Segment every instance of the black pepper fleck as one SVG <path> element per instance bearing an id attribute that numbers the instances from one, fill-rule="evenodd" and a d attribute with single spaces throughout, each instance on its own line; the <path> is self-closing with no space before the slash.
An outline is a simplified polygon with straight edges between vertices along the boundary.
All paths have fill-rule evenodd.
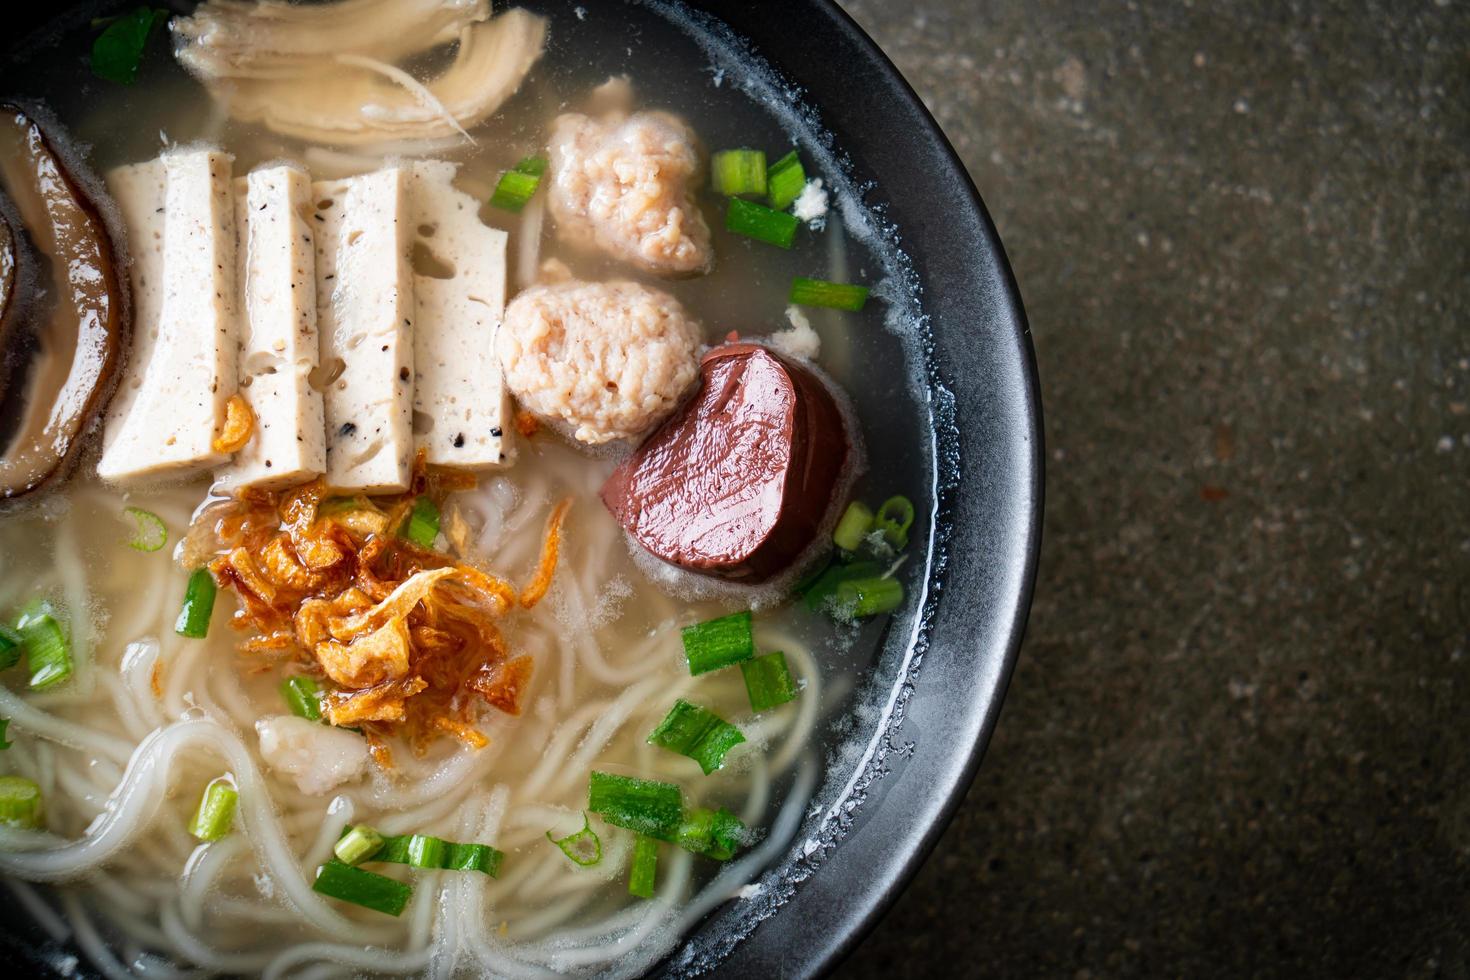
<path id="1" fill-rule="evenodd" d="M 456 448 L 462 448 L 466 442 L 463 433 L 458 433 L 453 440 L 453 446 Z"/>
<path id="2" fill-rule="evenodd" d="M 356 431 L 356 425 L 350 421 L 342 425 L 339 429 L 338 435 L 341 437 L 347 437 L 353 435 Z"/>
<path id="3" fill-rule="evenodd" d="M 503 433 L 501 427 L 497 426 L 491 428 L 490 432 L 492 437 L 497 438 L 502 437 Z"/>

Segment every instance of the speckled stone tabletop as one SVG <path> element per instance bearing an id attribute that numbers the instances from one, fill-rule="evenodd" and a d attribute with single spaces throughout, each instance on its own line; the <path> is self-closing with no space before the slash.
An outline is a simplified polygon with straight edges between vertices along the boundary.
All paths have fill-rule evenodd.
<path id="1" fill-rule="evenodd" d="M 847 977 L 1016 976 L 1470 976 L 1470 207 L 1470 6 L 1462 0 L 1190 2 L 1186 0 L 846 0 L 845 6 L 888 52 L 929 105 L 970 169 L 1007 245 L 1035 332 L 1046 415 L 1048 494 L 1041 570 L 1027 640 L 990 750 L 964 807 L 913 885 L 839 973 Z"/>

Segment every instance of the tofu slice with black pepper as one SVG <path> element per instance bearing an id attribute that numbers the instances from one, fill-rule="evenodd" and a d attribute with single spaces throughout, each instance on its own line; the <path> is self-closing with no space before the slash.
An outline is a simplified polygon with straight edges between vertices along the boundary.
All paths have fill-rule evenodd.
<path id="1" fill-rule="evenodd" d="M 478 471 L 509 466 L 513 455 L 509 438 L 509 398 L 492 340 L 505 310 L 507 233 L 485 225 L 479 218 L 479 201 L 452 186 L 457 165 L 442 161 L 422 161 L 412 164 L 410 179 L 414 237 L 412 259 L 416 313 L 414 326 L 415 338 L 414 436 L 416 449 L 425 450 L 428 464 Z"/>
<path id="2" fill-rule="evenodd" d="M 241 324 L 238 368 L 240 391 L 254 408 L 257 423 L 253 437 L 216 475 L 216 488 L 227 491 L 243 488 L 276 489 L 312 480 L 326 471 L 326 453 L 322 395 L 311 386 L 311 376 L 319 362 L 317 319 L 313 201 L 310 175 L 292 166 L 276 166 L 255 171 L 235 182 Z"/>
<path id="3" fill-rule="evenodd" d="M 103 479 L 124 484 L 187 475 L 219 465 L 228 457 L 211 446 L 222 425 L 226 400 L 236 391 L 237 332 L 235 219 L 230 155 L 208 149 L 167 153 L 162 159 L 113 172 L 109 181 L 127 224 L 133 264 L 132 277 L 137 295 L 133 346 L 120 397 L 114 399 L 105 424 L 103 453 L 97 469 Z"/>
<path id="4" fill-rule="evenodd" d="M 414 302 L 408 257 L 410 209 L 407 171 L 396 167 L 346 179 L 312 184 L 316 240 L 317 311 L 326 437 L 326 480 L 332 487 L 346 491 L 374 493 L 402 492 L 408 487 L 413 449 L 412 431 Z"/>

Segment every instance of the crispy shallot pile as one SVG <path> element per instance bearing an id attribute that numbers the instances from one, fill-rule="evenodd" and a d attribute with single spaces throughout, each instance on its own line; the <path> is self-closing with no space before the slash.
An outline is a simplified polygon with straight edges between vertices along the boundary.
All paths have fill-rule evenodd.
<path id="1" fill-rule="evenodd" d="M 474 724 L 481 703 L 517 715 L 533 668 L 529 656 L 513 656 L 496 623 L 516 606 L 529 609 L 545 596 L 554 573 L 569 499 L 558 504 L 548 521 L 539 565 L 524 590 L 447 554 L 419 547 L 398 533 L 421 494 L 441 506 L 449 492 L 474 487 L 472 475 L 427 470 L 420 455 L 409 492 L 389 497 L 332 497 L 321 479 L 280 492 L 245 491 L 206 510 L 189 535 L 193 562 L 207 563 L 218 584 L 237 593 L 234 628 L 252 634 L 239 648 L 263 670 L 293 662 L 324 683 L 323 715 L 332 725 L 361 727 L 380 765 L 392 765 L 384 737 L 401 733 L 418 753 L 445 733 L 477 748 L 487 743 Z"/>

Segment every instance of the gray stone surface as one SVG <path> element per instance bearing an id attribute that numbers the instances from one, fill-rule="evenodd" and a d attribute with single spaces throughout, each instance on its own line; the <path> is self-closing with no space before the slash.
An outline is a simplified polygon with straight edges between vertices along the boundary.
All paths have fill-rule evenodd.
<path id="1" fill-rule="evenodd" d="M 1028 640 L 988 757 L 959 816 L 912 888 L 840 972 L 848 977 L 1201 975 L 1466 976 L 1470 971 L 1470 656 L 1470 12 L 1463 0 L 1342 3 L 1022 0 L 849 0 L 844 5 L 888 51 L 930 106 L 969 166 L 1007 243 L 1033 324 L 1044 391 L 1049 464 L 1045 546 Z"/>

